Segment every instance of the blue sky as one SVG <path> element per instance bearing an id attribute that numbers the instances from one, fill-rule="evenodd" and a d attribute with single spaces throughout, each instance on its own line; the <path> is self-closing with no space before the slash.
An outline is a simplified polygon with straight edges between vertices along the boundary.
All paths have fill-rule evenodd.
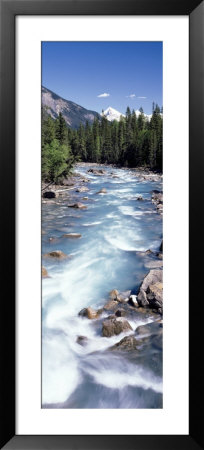
<path id="1" fill-rule="evenodd" d="M 110 106 L 118 110 L 124 114 L 128 105 L 132 109 L 138 109 L 142 106 L 145 113 L 150 114 L 152 110 L 152 102 L 158 103 L 161 107 L 163 103 L 162 96 L 162 72 L 163 68 L 162 57 L 162 42 L 42 42 L 42 85 L 46 87 L 65 99 L 73 101 L 86 108 L 100 112 Z"/>

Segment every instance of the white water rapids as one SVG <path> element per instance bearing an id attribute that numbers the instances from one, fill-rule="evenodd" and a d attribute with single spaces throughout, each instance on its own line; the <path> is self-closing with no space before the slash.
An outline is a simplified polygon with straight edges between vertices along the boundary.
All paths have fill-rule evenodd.
<path id="1" fill-rule="evenodd" d="M 109 314 L 104 312 L 100 320 L 90 320 L 77 315 L 82 308 L 90 306 L 96 309 L 104 306 L 108 299 L 109 290 L 116 289 L 120 291 L 131 290 L 135 293 L 148 270 L 141 252 L 148 250 L 158 251 L 162 237 L 162 220 L 151 200 L 151 191 L 155 189 L 162 190 L 162 182 L 142 180 L 129 170 L 103 167 L 106 172 L 104 176 L 96 176 L 87 172 L 89 165 L 77 165 L 77 172 L 91 180 L 85 184 L 90 190 L 86 192 L 76 193 L 76 188 L 70 190 L 55 203 L 47 201 L 42 207 L 42 254 L 55 250 L 61 250 L 72 258 L 62 261 L 43 259 L 43 265 L 47 270 L 50 277 L 42 280 L 42 407 L 59 408 L 160 408 L 162 404 L 162 355 L 158 354 L 156 360 L 151 358 L 151 349 L 136 359 L 109 352 L 109 348 L 129 334 L 133 334 L 132 330 L 110 338 L 101 337 L 101 319 Z M 128 320 L 134 331 L 138 326 L 156 319 L 150 315 L 139 314 Z M 75 201 L 86 204 L 87 209 L 82 210 L 70 208 L 66 205 Z M 83 236 L 79 239 L 68 239 L 62 236 L 66 233 L 79 233 Z M 86 347 L 79 345 L 76 341 L 78 336 L 84 336 L 88 338 Z M 102 188 L 107 190 L 107 194 L 96 194 Z M 144 201 L 135 200 L 142 195 Z"/>

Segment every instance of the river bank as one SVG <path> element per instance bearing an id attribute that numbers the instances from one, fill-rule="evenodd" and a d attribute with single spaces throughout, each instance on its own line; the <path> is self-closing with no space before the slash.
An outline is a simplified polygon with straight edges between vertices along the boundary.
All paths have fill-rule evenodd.
<path id="1" fill-rule="evenodd" d="M 43 290 L 43 407 L 75 408 L 80 407 L 112 408 L 116 407 L 157 408 L 162 407 L 162 329 L 163 295 L 162 274 L 163 260 L 161 243 L 162 239 L 162 208 L 157 205 L 163 205 L 162 194 L 162 175 L 140 170 L 121 169 L 101 165 L 77 164 L 75 173 L 60 185 L 50 186 L 43 190 L 42 206 Z M 57 362 L 50 362 L 50 356 L 56 354 L 58 348 Z M 63 380 L 63 390 L 56 380 Z"/>

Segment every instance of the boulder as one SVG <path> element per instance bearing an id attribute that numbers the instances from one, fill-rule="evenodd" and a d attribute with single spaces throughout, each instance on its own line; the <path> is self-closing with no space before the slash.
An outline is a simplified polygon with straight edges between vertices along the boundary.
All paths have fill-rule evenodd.
<path id="1" fill-rule="evenodd" d="M 101 190 L 96 193 L 98 194 L 106 194 L 107 192 L 108 191 L 104 188 L 101 188 L 103 189 L 99 189 Z"/>
<path id="2" fill-rule="evenodd" d="M 137 299 L 139 306 L 148 306 L 155 309 L 162 308 L 163 304 L 163 271 L 160 269 L 153 269 L 149 271 L 149 272 L 145 277 L 143 281 L 140 286 L 139 291 L 137 298 Z"/>
<path id="3" fill-rule="evenodd" d="M 127 312 L 124 308 L 120 308 L 116 310 L 115 315 L 117 317 L 122 317 L 127 316 Z"/>
<path id="4" fill-rule="evenodd" d="M 146 262 L 144 263 L 146 264 L 144 264 L 146 268 L 153 269 L 159 268 L 163 267 L 163 260 L 159 259 L 160 260 L 150 260 Z"/>
<path id="5" fill-rule="evenodd" d="M 121 292 L 117 295 L 116 300 L 122 303 L 124 302 L 128 302 L 129 298 L 129 297 L 131 294 L 131 290 L 129 290 Z"/>
<path id="6" fill-rule="evenodd" d="M 112 347 L 109 349 L 113 351 L 115 350 L 128 351 L 138 350 L 138 343 L 134 336 L 125 336 L 124 338 Z"/>
<path id="7" fill-rule="evenodd" d="M 119 294 L 118 290 L 114 289 L 110 291 L 109 296 L 111 299 L 116 299 L 117 295 Z"/>
<path id="8" fill-rule="evenodd" d="M 52 199 L 57 197 L 59 195 L 55 192 L 50 190 L 48 191 L 43 192 L 43 198 Z"/>
<path id="9" fill-rule="evenodd" d="M 163 325 L 160 321 L 156 321 L 142 326 L 139 326 L 136 330 L 136 337 L 141 344 L 145 346 L 146 351 L 150 353 L 157 351 L 161 351 L 163 347 Z"/>
<path id="10" fill-rule="evenodd" d="M 99 175 L 100 176 L 106 173 L 103 169 L 89 169 L 88 171 L 89 173 L 93 173 L 95 175 Z"/>
<path id="11" fill-rule="evenodd" d="M 141 284 L 140 289 L 142 289 L 145 291 L 146 291 L 149 285 L 154 284 L 158 282 L 162 282 L 163 280 L 163 274 L 162 270 L 158 269 L 153 269 L 149 271 L 149 272 L 145 277 L 142 283 Z"/>
<path id="12" fill-rule="evenodd" d="M 161 203 L 160 202 L 157 206 L 157 210 L 160 212 L 163 212 L 163 204 Z"/>
<path id="13" fill-rule="evenodd" d="M 102 336 L 105 337 L 110 337 L 115 335 L 119 335 L 122 332 L 132 330 L 132 328 L 128 321 L 125 319 L 121 317 L 117 318 L 106 319 L 103 323 L 102 321 Z"/>
<path id="14" fill-rule="evenodd" d="M 68 258 L 68 255 L 67 255 L 60 250 L 55 250 L 53 251 L 52 251 L 48 253 L 43 256 L 45 258 L 51 258 L 62 259 L 60 260 Z"/>
<path id="15" fill-rule="evenodd" d="M 161 282 L 157 282 L 157 283 L 150 285 L 147 290 L 147 298 L 149 302 L 149 305 L 153 308 L 162 308 L 163 304 L 163 283 Z"/>
<path id="16" fill-rule="evenodd" d="M 78 336 L 76 340 L 76 341 L 79 345 L 83 346 L 87 345 L 88 339 L 86 336 Z"/>
<path id="17" fill-rule="evenodd" d="M 137 199 L 135 200 L 139 201 L 143 201 L 144 200 L 142 196 L 139 196 L 135 198 Z"/>
<path id="18" fill-rule="evenodd" d="M 136 335 L 143 336 L 147 336 L 159 334 L 162 334 L 163 330 L 163 324 L 160 322 L 162 321 L 153 321 L 155 322 L 147 323 L 149 324 L 139 326 L 136 330 Z"/>
<path id="19" fill-rule="evenodd" d="M 162 252 L 158 252 L 156 255 L 159 259 L 163 259 L 163 253 Z"/>
<path id="20" fill-rule="evenodd" d="M 86 186 L 83 186 L 78 188 L 77 187 L 76 192 L 80 193 L 81 192 L 85 192 L 89 190 Z"/>
<path id="21" fill-rule="evenodd" d="M 146 307 L 144 306 L 149 306 L 149 303 L 146 296 L 146 292 L 142 289 L 141 288 L 137 297 L 138 302 L 139 306 Z"/>
<path id="22" fill-rule="evenodd" d="M 136 316 L 137 313 L 137 317 L 140 312 L 140 310 L 139 305 L 133 305 L 133 304 L 129 298 L 129 301 L 127 302 L 119 303 L 117 304 L 117 308 L 115 311 L 115 315 L 118 317 L 122 317 L 127 316 L 127 318 L 131 318 L 134 320 Z"/>
<path id="23" fill-rule="evenodd" d="M 77 238 L 81 238 L 82 235 L 78 233 L 66 233 L 68 234 L 64 234 L 63 237 L 73 239 Z"/>
<path id="24" fill-rule="evenodd" d="M 113 311 L 117 309 L 118 307 L 118 302 L 112 299 L 105 304 L 103 309 L 106 311 Z"/>
<path id="25" fill-rule="evenodd" d="M 48 278 L 48 276 L 49 278 L 48 273 L 45 267 L 42 266 L 42 278 Z"/>
<path id="26" fill-rule="evenodd" d="M 163 212 L 163 192 L 155 190 L 156 191 L 152 191 L 152 202 L 156 205 L 157 209 L 157 213 L 158 211 L 161 215 Z"/>
<path id="27" fill-rule="evenodd" d="M 79 316 L 86 317 L 89 319 L 97 319 L 99 317 L 100 313 L 101 312 L 97 311 L 90 307 L 86 307 L 88 308 L 84 308 L 79 312 Z"/>
<path id="28" fill-rule="evenodd" d="M 152 195 L 156 195 L 161 193 L 161 191 L 154 189 L 156 190 L 153 190 L 151 191 Z"/>
<path id="29" fill-rule="evenodd" d="M 79 202 L 71 204 L 70 204 L 67 206 L 71 208 L 82 209 L 86 209 L 87 207 L 87 206 Z"/>
<path id="30" fill-rule="evenodd" d="M 136 251 L 136 253 L 138 256 L 142 256 L 143 257 L 148 256 L 154 253 L 153 252 L 151 249 L 149 249 L 145 251 Z"/>

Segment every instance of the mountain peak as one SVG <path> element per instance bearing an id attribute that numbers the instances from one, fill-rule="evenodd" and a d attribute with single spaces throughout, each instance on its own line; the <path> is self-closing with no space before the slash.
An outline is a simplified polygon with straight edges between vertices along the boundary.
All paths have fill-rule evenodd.
<path id="1" fill-rule="evenodd" d="M 125 115 L 115 109 L 110 106 L 101 114 L 101 115 L 106 117 L 108 121 L 115 121 L 113 120 L 119 121 L 121 116 L 125 117 Z M 144 116 L 149 122 L 152 116 L 151 114 L 149 115 L 144 113 Z M 142 113 L 138 110 L 136 110 L 135 113 L 137 117 Z"/>
<path id="2" fill-rule="evenodd" d="M 124 115 L 115 109 L 110 106 L 101 114 L 106 117 L 108 121 L 115 121 L 113 120 L 119 121 L 121 115 L 124 116 Z"/>

